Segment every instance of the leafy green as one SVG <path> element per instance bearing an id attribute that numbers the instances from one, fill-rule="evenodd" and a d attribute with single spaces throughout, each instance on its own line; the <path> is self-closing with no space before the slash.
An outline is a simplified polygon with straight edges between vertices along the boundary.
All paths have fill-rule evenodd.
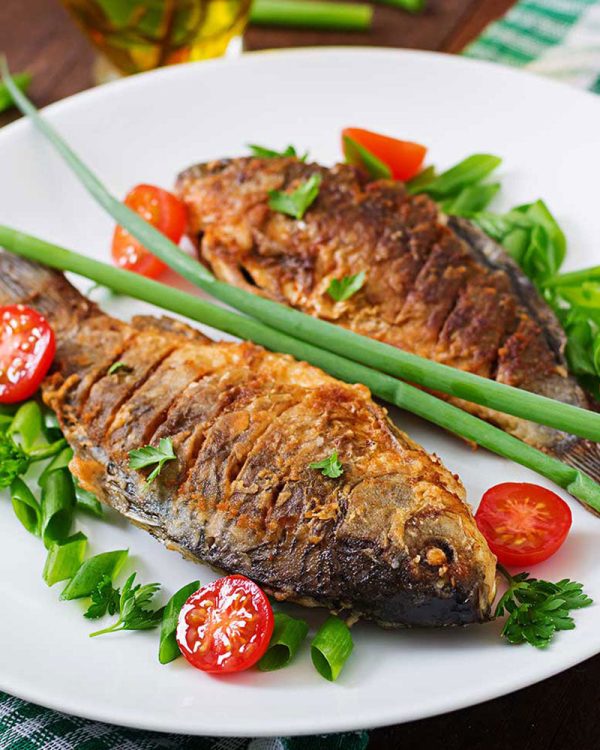
<path id="1" fill-rule="evenodd" d="M 371 152 L 351 137 L 343 135 L 343 149 L 346 162 L 363 169 L 373 179 L 390 179 L 392 176 L 392 172 L 389 166 L 382 161 Z"/>
<path id="2" fill-rule="evenodd" d="M 301 157 L 293 145 L 289 145 L 282 151 L 278 151 L 256 144 L 248 144 L 248 146 L 254 156 L 261 158 L 293 157 L 298 158 L 300 161 L 305 162 L 309 155 L 306 151 Z"/>
<path id="3" fill-rule="evenodd" d="M 134 586 L 135 572 L 127 580 L 122 589 L 119 601 L 119 616 L 116 622 L 108 627 L 90 634 L 92 637 L 122 630 L 142 630 L 155 628 L 161 623 L 163 609 L 149 610 L 148 606 L 160 588 L 160 584 L 152 583 L 144 585 L 138 584 Z"/>
<path id="4" fill-rule="evenodd" d="M 468 157 L 456 165 L 437 176 L 432 175 L 432 179 L 424 180 L 422 174 L 408 185 L 410 192 L 414 193 L 423 192 L 428 194 L 436 200 L 443 200 L 455 197 L 466 187 L 478 184 L 499 166 L 502 160 L 496 156 L 485 154 L 477 154 Z"/>
<path id="5" fill-rule="evenodd" d="M 25 474 L 30 464 L 30 460 L 23 449 L 16 443 L 10 435 L 4 432 L 0 432 L 0 488 L 9 487 L 18 476 Z"/>
<path id="6" fill-rule="evenodd" d="M 121 371 L 125 373 L 129 373 L 132 372 L 132 367 L 120 361 L 117 361 L 112 364 L 108 370 L 108 375 L 111 375 Z"/>
<path id="7" fill-rule="evenodd" d="M 176 459 L 171 438 L 161 438 L 159 442 L 158 448 L 151 446 L 146 446 L 142 448 L 133 450 L 129 452 L 129 467 L 135 470 L 154 465 L 156 466 L 146 479 L 147 483 L 151 483 L 160 473 L 165 463 Z"/>
<path id="8" fill-rule="evenodd" d="M 529 577 L 529 572 L 512 576 L 499 565 L 498 570 L 507 580 L 509 587 L 497 604 L 495 617 L 508 616 L 501 633 L 510 643 L 517 644 L 527 642 L 536 648 L 545 649 L 558 631 L 574 629 L 575 624 L 569 613 L 571 610 L 586 607 L 592 604 L 592 600 L 584 593 L 582 584 L 565 579 L 555 583 Z"/>
<path id="9" fill-rule="evenodd" d="M 328 294 L 336 301 L 344 301 L 348 299 L 361 289 L 364 284 L 366 276 L 365 272 L 362 271 L 356 274 L 345 276 L 340 279 L 332 279 L 327 290 Z"/>
<path id="10" fill-rule="evenodd" d="M 179 614 L 183 605 L 190 596 L 200 588 L 200 582 L 196 580 L 186 585 L 180 589 L 170 598 L 165 607 L 163 612 L 161 624 L 159 650 L 159 663 L 166 664 L 181 656 L 181 652 L 177 643 L 175 634 L 177 627 Z"/>
<path id="11" fill-rule="evenodd" d="M 107 614 L 113 615 L 119 610 L 120 594 L 120 590 L 113 586 L 111 575 L 104 574 L 90 595 L 92 602 L 84 614 L 84 617 L 91 619 L 97 619 Z"/>
<path id="12" fill-rule="evenodd" d="M 320 461 L 309 464 L 309 468 L 317 470 L 320 470 L 323 475 L 330 478 L 337 478 L 343 474 L 343 467 L 338 458 L 337 450 L 334 450 L 328 457 Z"/>
<path id="13" fill-rule="evenodd" d="M 322 178 L 320 174 L 313 174 L 304 182 L 299 185 L 293 192 L 289 193 L 276 190 L 269 191 L 269 199 L 268 204 L 270 208 L 278 212 L 283 213 L 297 219 L 302 219 L 307 210 L 312 204 L 318 195 Z"/>

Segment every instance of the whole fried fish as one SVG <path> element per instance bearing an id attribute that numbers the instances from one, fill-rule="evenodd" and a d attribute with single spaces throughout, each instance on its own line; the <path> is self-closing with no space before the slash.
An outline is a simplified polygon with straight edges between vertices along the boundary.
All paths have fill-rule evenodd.
<path id="1" fill-rule="evenodd" d="M 196 330 L 171 319 L 140 317 L 127 324 L 110 317 L 81 295 L 60 274 L 0 252 L 0 304 L 23 302 L 44 314 L 55 329 L 58 347 L 52 371 L 42 386 L 43 398 L 54 411 L 75 454 L 70 467 L 82 486 L 166 544 L 193 559 L 249 576 L 278 598 L 370 618 L 384 625 L 455 625 L 488 619 L 495 590 L 495 559 L 475 524 L 460 480 L 394 426 L 363 385 L 345 385 L 313 367 L 248 343 L 213 342 Z M 161 438 L 171 438 L 177 459 L 166 463 L 155 482 L 146 483 L 147 472 L 129 468 L 129 451 L 151 444 L 157 446 Z M 331 479 L 309 465 L 327 458 L 336 450 L 344 470 L 340 478 Z M 123 365 L 111 373 L 115 361 Z"/>
<path id="2" fill-rule="evenodd" d="M 360 170 L 345 164 L 329 169 L 290 158 L 239 158 L 197 165 L 180 174 L 176 189 L 189 208 L 191 238 L 198 243 L 200 256 L 218 278 L 418 355 L 504 383 L 585 408 L 590 406 L 586 394 L 569 374 L 564 355 L 566 340 L 559 322 L 533 286 L 503 249 L 465 220 L 445 217 L 426 195 L 411 196 L 402 183 L 385 180 L 370 182 Z M 600 445 L 451 397 L 452 402 L 600 480 Z M 269 191 L 292 191 L 315 173 L 322 177 L 318 196 L 301 221 L 268 208 Z M 331 281 L 363 271 L 367 277 L 361 289 L 347 300 L 336 302 L 327 292 Z"/>

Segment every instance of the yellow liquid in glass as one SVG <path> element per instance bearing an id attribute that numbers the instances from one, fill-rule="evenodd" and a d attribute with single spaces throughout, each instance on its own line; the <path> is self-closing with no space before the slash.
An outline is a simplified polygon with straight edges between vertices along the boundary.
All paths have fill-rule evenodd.
<path id="1" fill-rule="evenodd" d="M 224 54 L 231 40 L 242 33 L 248 21 L 251 0 L 63 0 L 64 4 L 98 49 L 121 73 L 128 74 L 139 72 L 170 64 L 216 57 Z"/>

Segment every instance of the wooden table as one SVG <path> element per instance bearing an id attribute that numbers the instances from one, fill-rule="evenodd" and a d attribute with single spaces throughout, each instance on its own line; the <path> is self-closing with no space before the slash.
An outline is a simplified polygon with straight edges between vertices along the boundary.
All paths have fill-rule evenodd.
<path id="1" fill-rule="evenodd" d="M 558 676 L 520 692 L 468 709 L 431 719 L 372 731 L 370 750 L 415 750 L 442 748 L 446 750 L 560 750 L 589 750 L 600 747 L 600 720 L 597 705 L 597 686 L 600 681 L 600 657 L 596 657 Z M 92 86 L 92 50 L 55 0 L 0 0 L 0 49 L 6 53 L 13 70 L 29 69 L 35 76 L 30 95 L 41 106 Z M 457 51 L 477 35 L 488 22 L 504 13 L 513 0 L 429 0 L 427 10 L 420 16 L 414 17 L 389 7 L 377 7 L 373 30 L 367 34 L 359 34 L 251 28 L 246 37 L 246 48 L 253 49 L 330 44 L 363 44 Z M 18 114 L 13 111 L 0 116 L 0 125 L 16 118 Z M 446 676 L 448 692 L 453 690 L 454 674 Z M 567 648 L 568 633 L 560 637 Z M 408 674 L 399 676 L 400 680 L 411 680 Z"/>

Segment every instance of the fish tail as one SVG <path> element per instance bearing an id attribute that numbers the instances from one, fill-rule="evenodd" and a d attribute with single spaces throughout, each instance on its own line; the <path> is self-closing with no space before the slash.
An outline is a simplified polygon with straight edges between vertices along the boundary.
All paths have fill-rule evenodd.
<path id="1" fill-rule="evenodd" d="M 590 441 L 590 440 L 579 439 L 570 443 L 557 457 L 565 463 L 583 472 L 596 482 L 600 484 L 600 443 Z"/>
<path id="2" fill-rule="evenodd" d="M 98 308 L 79 293 L 66 279 L 63 274 L 4 251 L 0 250 L 0 305 L 23 304 L 33 308 L 46 317 L 57 333 L 71 331 L 78 321 L 98 312 Z"/>

